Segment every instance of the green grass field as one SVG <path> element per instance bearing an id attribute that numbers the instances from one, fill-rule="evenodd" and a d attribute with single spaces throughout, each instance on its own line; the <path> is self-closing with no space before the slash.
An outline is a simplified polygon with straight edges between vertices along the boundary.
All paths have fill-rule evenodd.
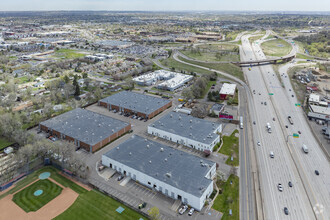
<path id="1" fill-rule="evenodd" d="M 219 193 L 215 200 L 213 205 L 212 208 L 219 211 L 223 213 L 221 220 L 238 220 L 239 218 L 239 179 L 238 177 L 234 175 L 230 175 L 227 181 L 225 182 L 218 181 L 217 184 L 220 189 L 222 189 L 222 194 Z M 229 215 L 229 209 L 232 209 L 232 216 Z M 232 184 L 230 184 L 230 181 L 232 181 Z"/>
<path id="2" fill-rule="evenodd" d="M 80 195 L 79 196 L 72 206 L 60 215 L 55 218 L 55 220 L 73 220 L 78 219 L 76 220 L 103 219 L 119 220 L 126 219 L 134 219 L 138 220 L 140 218 L 146 219 L 146 218 L 133 210 L 127 207 L 113 199 L 97 191 L 93 190 Z M 125 209 L 120 215 L 116 210 L 120 206 Z"/>
<path id="3" fill-rule="evenodd" d="M 19 206 L 26 212 L 36 211 L 52 200 L 60 194 L 62 190 L 62 188 L 56 184 L 47 179 L 43 180 L 40 180 L 36 182 L 24 189 L 17 193 L 13 196 L 13 201 Z M 34 193 L 37 190 L 43 190 L 42 194 L 38 196 L 35 196 Z"/>
<path id="4" fill-rule="evenodd" d="M 167 59 L 162 61 L 161 63 L 165 66 L 169 67 L 170 68 L 174 67 L 175 69 L 175 71 L 181 71 L 181 70 L 185 71 L 189 73 L 192 72 L 204 74 L 210 74 L 213 72 L 196 67 L 181 63 L 177 61 L 171 57 Z"/>
<path id="5" fill-rule="evenodd" d="M 51 174 L 51 178 L 53 179 L 60 184 L 66 187 L 69 187 L 76 192 L 80 194 L 86 192 L 87 192 L 87 190 L 61 175 L 59 172 L 59 170 L 53 167 L 49 166 L 40 169 L 32 173 L 16 183 L 14 187 L 5 193 L 4 193 L 0 195 L 0 199 L 10 194 L 13 194 L 21 189 L 25 186 L 39 178 L 39 174 L 40 174 L 44 172 L 50 172 Z"/>
<path id="6" fill-rule="evenodd" d="M 54 56 L 57 57 L 69 59 L 73 59 L 83 57 L 87 54 L 80 53 L 79 51 L 71 49 L 59 49 L 58 51 L 57 49 Z"/>
<path id="7" fill-rule="evenodd" d="M 252 43 L 257 40 L 261 38 L 262 38 L 263 35 L 259 34 L 257 36 L 253 36 L 249 38 L 249 42 Z"/>
<path id="8" fill-rule="evenodd" d="M 230 156 L 229 157 L 226 162 L 226 164 L 234 166 L 238 166 L 239 164 L 239 138 L 234 136 L 236 133 L 240 133 L 236 130 L 229 136 L 224 136 L 222 137 L 223 141 L 223 144 L 219 152 L 220 153 L 226 155 Z M 231 156 L 233 156 L 233 161 L 231 161 Z"/>
<path id="9" fill-rule="evenodd" d="M 179 58 L 179 59 L 185 62 L 201 66 L 217 70 L 225 72 L 234 76 L 244 81 L 244 77 L 241 68 L 233 64 L 229 63 L 206 63 L 195 61 L 188 60 L 184 58 L 180 57 Z"/>
<path id="10" fill-rule="evenodd" d="M 265 55 L 270 56 L 281 57 L 286 55 L 289 54 L 292 48 L 291 45 L 287 42 L 281 39 L 275 39 L 277 40 L 273 40 L 267 41 L 261 44 L 262 49 L 265 54 Z"/>
<path id="11" fill-rule="evenodd" d="M 204 61 L 231 61 L 236 62 L 240 60 L 240 58 L 239 54 L 226 54 L 221 56 L 219 60 L 216 56 L 217 53 L 215 52 L 206 52 L 194 53 L 190 50 L 186 50 L 184 51 L 179 51 L 181 52 L 185 55 L 191 58 Z"/>
<path id="12" fill-rule="evenodd" d="M 6 139 L 7 138 L 2 137 L 0 137 L 0 151 L 9 146 L 12 144 L 14 143 L 9 141 Z"/>

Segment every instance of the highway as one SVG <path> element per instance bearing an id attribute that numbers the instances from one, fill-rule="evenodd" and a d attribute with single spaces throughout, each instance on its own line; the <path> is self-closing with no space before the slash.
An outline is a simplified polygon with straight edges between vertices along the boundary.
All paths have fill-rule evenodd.
<path id="1" fill-rule="evenodd" d="M 258 207 L 258 211 L 263 210 L 261 219 L 329 219 L 329 212 L 327 209 L 330 205 L 329 163 L 323 153 L 311 132 L 301 109 L 295 106 L 297 102 L 288 77 L 285 77 L 286 73 L 282 76 L 285 88 L 283 88 L 276 74 L 271 65 L 263 65 L 261 66 L 253 66 L 250 71 L 248 67 L 242 68 L 249 86 L 250 90 L 244 82 L 236 79 L 244 88 L 246 92 L 249 105 L 249 115 L 252 121 L 254 121 L 252 137 L 254 141 L 253 147 L 256 151 L 262 198 L 262 207 Z M 254 219 L 252 214 L 245 215 L 252 209 L 249 205 L 254 203 L 249 200 L 249 183 L 242 178 L 251 178 L 250 164 L 247 164 L 246 146 L 249 142 L 240 147 L 240 156 L 244 158 L 240 163 L 240 179 L 242 183 L 240 187 L 240 210 L 242 219 Z M 249 35 L 242 37 L 241 57 L 241 61 L 258 60 L 266 58 L 259 45 L 270 33 L 269 30 L 266 35 L 256 44 L 251 45 L 248 39 Z M 303 153 L 301 149 L 302 143 L 308 145 L 310 150 L 309 154 Z M 176 53 L 174 57 L 177 61 L 204 69 L 211 70 L 197 65 L 190 64 L 179 60 Z M 293 139 L 291 135 L 298 132 L 298 128 L 302 135 L 297 139 Z M 266 123 L 271 123 L 272 131 L 270 134 L 266 131 Z M 294 119 L 294 125 L 290 125 L 287 118 L 288 114 Z M 280 192 L 277 187 L 277 183 L 281 183 L 283 187 L 283 192 Z M 284 215 L 284 207 L 288 207 L 289 215 Z M 225 73 L 217 71 L 219 73 L 233 79 L 233 77 Z M 317 177 L 314 172 L 316 168 L 321 174 Z M 274 152 L 275 158 L 270 158 L 270 151 Z M 246 142 L 246 137 L 241 135 L 242 142 Z M 255 94 L 250 97 L 250 91 L 255 90 Z M 289 181 L 293 183 L 293 187 L 288 186 Z M 295 47 L 290 54 L 297 52 Z M 260 142 L 261 147 L 255 143 Z M 247 190 L 243 188 L 246 183 Z M 266 101 L 267 105 L 261 103 Z M 247 133 L 239 132 L 246 135 Z M 288 128 L 284 127 L 288 124 Z"/>
<path id="2" fill-rule="evenodd" d="M 257 148 L 257 154 L 261 176 L 262 190 L 265 213 L 265 219 L 329 219 L 329 211 L 325 209 L 330 206 L 330 177 L 329 179 L 330 169 L 329 163 L 327 160 L 310 130 L 301 108 L 294 106 L 297 102 L 296 97 L 292 89 L 288 76 L 286 77 L 286 73 L 282 77 L 285 88 L 283 88 L 276 74 L 271 65 L 266 65 L 262 66 L 252 67 L 250 72 L 247 67 L 243 69 L 248 81 L 251 90 L 255 90 L 254 100 L 254 104 L 257 110 L 251 117 L 255 117 L 256 125 L 254 131 L 256 135 L 256 141 L 260 141 L 261 146 Z M 262 40 L 257 43 L 250 44 L 248 40 L 248 36 L 242 36 L 242 49 L 241 60 L 255 60 L 266 59 L 260 47 Z M 310 154 L 304 154 L 301 148 L 303 143 L 310 147 Z M 265 127 L 268 121 L 272 127 L 272 133 L 268 134 Z M 283 184 L 284 191 L 280 193 L 276 186 L 279 183 Z M 298 130 L 302 133 L 300 137 L 293 139 L 291 135 L 298 132 Z M 290 125 L 287 118 L 289 115 L 293 117 L 294 125 Z M 287 207 L 290 214 L 286 217 L 282 208 Z M 275 158 L 271 159 L 269 156 L 270 151 L 274 152 Z M 320 175 L 316 176 L 314 171 L 319 169 Z M 288 186 L 289 181 L 293 182 L 293 188 Z M 260 103 L 267 101 L 267 106 Z M 285 141 L 288 137 L 288 143 Z M 269 33 L 268 31 L 264 39 Z M 288 124 L 288 128 L 284 127 Z"/>

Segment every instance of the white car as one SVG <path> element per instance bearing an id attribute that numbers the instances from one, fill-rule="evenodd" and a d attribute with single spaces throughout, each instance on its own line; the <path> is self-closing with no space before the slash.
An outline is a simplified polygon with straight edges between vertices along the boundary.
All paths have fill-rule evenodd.
<path id="1" fill-rule="evenodd" d="M 191 208 L 189 211 L 188 215 L 190 216 L 193 215 L 194 211 L 194 208 Z"/>
<path id="2" fill-rule="evenodd" d="M 260 146 L 262 144 L 259 142 L 257 142 L 257 145 Z"/>
<path id="3" fill-rule="evenodd" d="M 278 186 L 277 186 L 279 191 L 282 192 L 283 190 L 283 188 L 281 184 L 279 182 Z"/>

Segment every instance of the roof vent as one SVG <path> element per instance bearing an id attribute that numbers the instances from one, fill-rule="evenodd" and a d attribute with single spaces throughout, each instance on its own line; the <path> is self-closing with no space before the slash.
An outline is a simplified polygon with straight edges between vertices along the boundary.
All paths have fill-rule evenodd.
<path id="1" fill-rule="evenodd" d="M 129 153 L 130 157 L 132 154 L 130 151 Z"/>
<path id="2" fill-rule="evenodd" d="M 171 119 L 173 116 L 171 113 L 170 115 Z"/>
<path id="3" fill-rule="evenodd" d="M 164 161 L 167 162 L 167 158 L 165 158 Z"/>
<path id="4" fill-rule="evenodd" d="M 151 164 L 152 162 L 150 159 L 149 163 Z"/>
<path id="5" fill-rule="evenodd" d="M 118 147 L 115 149 L 119 150 L 119 147 Z"/>
<path id="6" fill-rule="evenodd" d="M 160 151 L 163 152 L 164 150 L 164 148 L 161 148 Z"/>
<path id="7" fill-rule="evenodd" d="M 143 139 L 145 140 L 146 143 L 147 141 L 147 139 Z"/>
<path id="8" fill-rule="evenodd" d="M 190 133 L 190 136 L 192 136 L 192 133 Z"/>
<path id="9" fill-rule="evenodd" d="M 150 145 L 148 143 L 147 148 L 150 148 Z"/>
<path id="10" fill-rule="evenodd" d="M 166 176 L 170 178 L 171 177 L 171 173 L 166 173 Z"/>
<path id="11" fill-rule="evenodd" d="M 192 123 L 192 120 L 190 120 L 190 123 Z"/>

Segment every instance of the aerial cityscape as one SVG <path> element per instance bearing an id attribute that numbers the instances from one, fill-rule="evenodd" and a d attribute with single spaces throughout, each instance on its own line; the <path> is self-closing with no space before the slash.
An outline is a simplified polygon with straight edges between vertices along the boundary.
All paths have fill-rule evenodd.
<path id="1" fill-rule="evenodd" d="M 206 220 L 284 220 L 330 220 L 330 3 L 322 0 L 311 1 L 242 1 L 221 3 L 215 0 L 154 2 L 150 0 L 96 1 L 89 0 L 65 1 L 14 1 L 2 3 L 0 14 L 0 219 L 102 220 L 106 219 L 159 220 L 185 219 Z"/>

